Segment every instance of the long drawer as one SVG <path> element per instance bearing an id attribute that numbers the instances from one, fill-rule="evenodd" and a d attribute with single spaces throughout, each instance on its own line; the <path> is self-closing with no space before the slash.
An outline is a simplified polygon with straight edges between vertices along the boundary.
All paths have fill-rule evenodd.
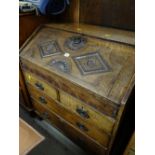
<path id="1" fill-rule="evenodd" d="M 55 100 L 59 99 L 62 104 L 63 102 L 63 106 L 74 113 L 78 115 L 87 122 L 106 132 L 109 134 L 111 134 L 115 121 L 114 119 L 103 114 L 102 114 L 91 107 L 87 105 L 83 102 L 68 94 L 63 91 L 59 90 L 57 90 L 46 82 L 31 73 L 25 72 L 24 74 L 27 82 L 34 86 L 36 88 L 43 92 Z M 59 95 L 56 94 L 58 93 Z"/>
<path id="2" fill-rule="evenodd" d="M 106 151 L 107 149 L 102 147 L 102 146 L 94 142 L 94 140 L 85 135 L 80 132 L 73 126 L 67 122 L 62 118 L 55 113 L 50 111 L 43 105 L 34 100 L 33 101 L 33 106 L 36 112 L 37 113 L 42 117 L 45 119 L 57 128 L 68 137 L 73 141 L 83 148 L 84 149 L 88 151 L 93 155 L 95 154 L 98 155 L 106 155 Z"/>
<path id="3" fill-rule="evenodd" d="M 41 104 L 45 105 L 47 108 L 56 113 L 61 117 L 63 118 L 74 126 L 78 130 L 84 134 L 85 134 L 92 138 L 98 143 L 106 147 L 108 146 L 110 138 L 110 136 L 104 132 L 98 130 L 93 126 L 92 125 L 87 123 L 82 119 L 73 113 L 72 113 L 63 107 L 61 103 L 57 102 L 54 100 L 50 98 L 44 94 L 40 92 L 31 86 L 29 85 L 28 87 L 31 97 L 36 100 Z"/>
<path id="4" fill-rule="evenodd" d="M 106 132 L 110 134 L 112 131 L 115 121 L 114 119 L 104 115 L 105 114 L 101 114 L 94 109 L 92 109 L 92 108 L 81 101 L 62 91 L 60 91 L 60 101 L 63 105 L 64 106 L 69 110 L 70 110 L 76 114 L 77 114 L 85 120 L 85 122 L 87 122 Z"/>

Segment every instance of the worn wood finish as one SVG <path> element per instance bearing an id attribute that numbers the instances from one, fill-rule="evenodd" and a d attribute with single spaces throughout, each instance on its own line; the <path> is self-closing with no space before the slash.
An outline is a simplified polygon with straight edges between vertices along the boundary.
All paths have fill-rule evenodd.
<path id="1" fill-rule="evenodd" d="M 115 120 L 102 114 L 88 106 L 83 102 L 60 90 L 57 90 L 50 85 L 50 84 L 46 82 L 42 79 L 37 77 L 31 73 L 26 72 L 24 73 L 26 81 L 26 82 L 33 86 L 53 99 L 56 100 L 60 101 L 66 109 L 71 110 L 69 111 L 73 112 L 79 116 L 80 116 L 78 112 L 77 113 L 77 108 L 81 109 L 81 108 L 85 111 L 86 111 L 89 117 L 90 118 L 86 118 L 81 116 L 85 121 L 108 133 L 111 133 L 112 131 Z M 39 86 L 35 84 L 40 84 L 41 86 L 42 87 L 37 87 Z M 105 125 L 106 123 L 106 127 Z"/>
<path id="2" fill-rule="evenodd" d="M 104 28 L 81 24 L 82 25 L 74 24 L 48 24 L 41 27 L 36 31 L 33 34 L 21 49 L 20 60 L 23 71 L 24 72 L 31 75 L 44 84 L 49 91 L 44 91 L 34 88 L 34 82 L 28 82 L 29 93 L 31 94 L 32 98 L 41 104 L 42 103 L 44 108 L 48 109 L 49 112 L 54 113 L 63 119 L 76 129 L 76 131 L 93 140 L 97 144 L 106 149 L 106 154 L 108 154 L 111 148 L 125 107 L 131 91 L 134 85 L 134 33 L 125 31 Z M 73 49 L 68 47 L 68 38 L 73 36 L 83 37 L 86 42 L 81 48 L 74 51 Z M 85 74 L 87 70 L 92 70 L 92 67 L 96 66 L 101 66 L 103 63 L 106 67 L 106 72 L 102 73 L 97 73 Z M 42 57 L 41 49 L 47 50 L 52 47 L 55 46 L 53 50 L 50 50 L 58 53 L 48 57 Z M 79 56 L 87 59 L 80 61 L 79 65 L 83 65 L 83 71 L 80 71 L 77 60 Z M 50 65 L 52 62 L 61 62 L 59 68 Z M 51 89 L 55 91 L 55 99 L 53 99 Z M 41 47 L 41 44 L 46 44 L 51 43 L 46 47 Z M 93 61 L 93 66 L 89 68 L 90 61 L 86 61 L 91 59 L 91 64 Z M 74 43 L 77 43 L 76 39 Z"/>
<path id="3" fill-rule="evenodd" d="M 53 125 L 57 128 L 67 136 L 73 141 L 78 144 L 89 152 L 91 153 L 89 154 L 95 155 L 93 154 L 100 155 L 105 155 L 106 149 L 101 146 L 102 145 L 97 144 L 94 140 L 87 136 L 88 135 L 83 134 L 77 130 L 74 126 L 67 122 L 61 117 L 52 111 L 50 111 L 44 106 L 38 103 L 37 101 L 33 100 L 33 106 L 35 110 L 35 112 L 45 119 L 47 120 Z"/>
<path id="4" fill-rule="evenodd" d="M 29 85 L 28 87 L 31 97 L 41 104 L 45 105 L 47 107 L 52 111 L 54 112 L 61 117 L 62 117 L 67 121 L 72 124 L 75 128 L 84 134 L 88 135 L 88 136 L 93 138 L 96 142 L 106 147 L 108 146 L 109 138 L 110 138 L 104 131 L 102 132 L 98 130 L 96 130 L 96 128 L 82 120 L 81 118 L 73 114 L 63 107 L 61 103 L 56 101 L 55 101 L 44 94 L 43 94 L 36 90 L 32 87 Z M 41 101 L 40 102 L 40 98 L 44 98 L 44 99 L 46 103 L 45 103 Z M 80 128 L 77 124 L 81 125 L 79 126 L 85 126 Z"/>
<path id="5" fill-rule="evenodd" d="M 32 85 L 36 88 L 45 93 L 49 96 L 55 100 L 57 100 L 57 93 L 56 89 L 51 86 L 46 82 L 45 83 L 43 79 L 40 79 L 32 74 L 27 72 L 26 72 L 24 73 L 26 82 Z"/>
<path id="6" fill-rule="evenodd" d="M 111 101 L 107 101 L 107 100 L 101 97 L 93 95 L 92 94 L 89 90 L 85 89 L 82 88 L 76 85 L 75 85 L 69 81 L 65 79 L 63 79 L 59 76 L 48 71 L 43 69 L 36 65 L 31 63 L 28 61 L 21 58 L 22 65 L 23 71 L 28 71 L 31 73 L 35 74 L 35 75 L 40 77 L 46 80 L 55 87 L 56 87 L 63 90 L 64 91 L 72 95 L 77 98 L 78 98 L 99 111 L 109 116 L 114 117 L 116 116 L 117 110 L 117 106 L 112 103 Z M 82 91 L 87 92 L 85 95 Z M 32 67 L 29 67 L 30 66 Z"/>
<path id="7" fill-rule="evenodd" d="M 29 111 L 33 110 L 32 109 L 31 101 L 29 97 L 29 95 L 27 89 L 25 85 L 25 82 L 21 68 L 21 66 L 19 66 L 19 82 L 20 96 L 18 96 L 22 98 L 20 104 Z"/>
<path id="8" fill-rule="evenodd" d="M 134 32 L 123 30 L 116 29 L 112 28 L 110 28 L 99 26 L 91 25 L 87 25 L 83 23 L 77 24 L 79 23 L 71 24 L 64 24 L 60 23 L 58 27 L 58 24 L 52 23 L 54 24 L 46 24 L 46 26 L 57 29 L 62 29 L 67 31 L 76 33 L 81 34 L 85 34 L 89 36 L 93 36 L 94 37 L 99 38 L 110 41 L 118 42 L 131 45 L 135 45 L 135 41 Z M 102 30 L 102 34 L 101 32 Z"/>
<path id="9" fill-rule="evenodd" d="M 33 14 L 28 14 L 30 15 L 20 15 L 19 18 L 19 46 L 21 46 L 32 33 L 39 25 L 44 24 L 48 22 L 50 22 L 50 21 L 49 17 L 41 16 L 37 16 Z"/>
<path id="10" fill-rule="evenodd" d="M 128 88 L 128 84 L 130 81 L 134 72 L 134 65 L 130 65 L 130 64 L 134 64 L 134 48 L 131 46 L 129 46 L 121 44 L 113 43 L 106 41 L 94 38 L 87 37 L 89 38 L 89 45 L 85 46 L 85 50 L 79 51 L 78 50 L 78 55 L 87 53 L 90 51 L 94 52 L 99 50 L 101 52 L 99 52 L 105 59 L 111 67 L 112 71 L 104 74 L 98 74 L 90 76 L 81 76 L 81 75 L 75 64 L 72 59 L 72 57 L 77 55 L 77 54 L 70 51 L 69 50 L 67 51 L 70 55 L 70 57 L 66 58 L 65 59 L 63 55 L 56 56 L 52 56 L 53 59 L 59 59 L 59 60 L 63 59 L 67 61 L 71 64 L 72 68 L 72 70 L 71 75 L 61 73 L 56 71 L 56 74 L 66 79 L 66 78 L 75 83 L 78 85 L 82 86 L 88 90 L 90 90 L 95 94 L 97 94 L 114 102 L 119 105 L 122 98 L 125 94 L 124 94 Z M 23 51 L 21 55 L 22 57 L 24 56 L 28 60 L 35 63 L 36 65 L 40 66 L 41 63 L 44 67 L 43 68 L 51 72 L 51 68 L 48 64 L 51 59 L 51 58 L 42 59 L 39 52 L 34 51 L 38 51 L 38 47 L 36 45 L 43 41 L 47 38 L 46 40 L 50 40 L 62 37 L 59 41 L 60 46 L 63 51 L 66 51 L 66 49 L 63 45 L 65 39 L 73 35 L 75 35 L 74 34 L 67 32 L 63 32 L 46 28 L 45 28 L 39 32 L 35 38 Z M 35 53 L 35 57 L 33 60 L 32 53 L 32 52 Z M 55 70 L 53 69 L 52 73 L 54 74 Z M 45 35 L 48 34 L 47 36 Z M 121 79 L 123 78 L 124 80 Z"/>
<path id="11" fill-rule="evenodd" d="M 107 26 L 119 28 L 124 29 L 134 30 L 135 28 L 135 0 L 121 0 L 117 1 L 109 0 L 94 0 L 96 1 L 90 0 L 80 0 L 80 22 L 91 24 Z"/>
<path id="12" fill-rule="evenodd" d="M 91 124 L 93 125 L 91 126 L 96 126 L 98 128 L 111 134 L 112 130 L 113 130 L 113 126 L 115 122 L 115 120 L 102 114 L 88 106 L 83 102 L 81 102 L 81 101 L 62 91 L 60 91 L 60 101 L 63 105 L 64 107 L 73 112 L 85 120 L 85 122 L 87 122 Z M 85 112 L 88 116 L 88 119 L 87 116 L 80 115 L 77 110 L 80 109 Z M 105 125 L 106 123 L 106 127 Z"/>

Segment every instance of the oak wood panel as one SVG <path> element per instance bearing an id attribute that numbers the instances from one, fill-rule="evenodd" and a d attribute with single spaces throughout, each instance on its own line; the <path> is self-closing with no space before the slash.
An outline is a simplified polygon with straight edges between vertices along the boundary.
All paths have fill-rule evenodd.
<path id="1" fill-rule="evenodd" d="M 25 80 L 23 76 L 22 69 L 21 71 L 21 66 L 19 66 L 19 82 L 20 96 L 22 98 L 19 103 L 25 108 L 29 111 L 33 110 L 32 109 L 31 101 L 29 97 L 29 95 L 27 89 L 25 85 Z"/>
<path id="2" fill-rule="evenodd" d="M 107 154 L 110 149 L 117 131 L 120 120 L 129 95 L 133 87 L 134 83 L 134 34 L 126 31 L 115 31 L 87 25 L 83 24 L 75 28 L 74 25 L 61 24 L 59 28 L 59 24 L 49 24 L 39 28 L 26 43 L 21 49 L 21 53 L 20 56 L 22 68 L 24 72 L 28 72 L 33 74 L 45 82 L 49 83 L 52 87 L 57 89 L 58 96 L 58 100 L 69 102 L 64 98 L 62 98 L 61 90 L 67 93 L 72 97 L 71 101 L 74 102 L 81 101 L 75 104 L 86 105 L 86 108 L 90 106 L 93 112 L 98 111 L 102 115 L 106 115 L 115 118 L 116 122 L 110 135 L 108 133 L 102 137 L 105 131 L 101 130 L 101 128 L 94 123 L 96 120 L 92 123 L 85 120 L 80 116 L 75 113 L 75 106 L 74 111 L 66 108 L 67 104 L 56 101 L 49 97 L 47 93 L 44 93 L 32 87 L 29 91 L 36 100 L 41 96 L 40 104 L 42 101 L 47 104 L 43 106 L 62 117 L 71 124 L 80 132 L 86 135 L 100 145 L 108 147 Z M 109 71 L 103 74 L 82 75 L 73 59 L 76 56 L 93 53 L 94 52 L 99 52 L 101 56 L 109 66 Z M 62 52 L 58 55 L 54 55 L 50 57 L 42 58 L 39 47 L 41 43 L 49 40 L 56 40 Z M 65 40 L 74 35 L 79 35 L 87 39 L 85 46 L 79 50 L 73 51 L 65 46 Z M 69 73 L 65 73 L 49 65 L 52 60 L 64 60 L 71 65 L 71 70 Z M 110 128 L 103 125 L 104 129 L 111 132 Z M 68 52 L 69 57 L 65 57 L 65 52 Z M 73 97 L 78 98 L 74 101 Z M 113 36 L 109 36 L 110 32 Z M 92 115 L 94 119 L 94 112 Z M 108 35 L 105 35 L 107 31 Z M 123 37 L 125 41 L 123 43 Z M 106 137 L 108 134 L 108 140 Z"/>
<path id="3" fill-rule="evenodd" d="M 89 123 L 93 125 L 91 126 L 95 126 L 101 130 L 108 132 L 106 133 L 110 133 L 112 132 L 115 121 L 115 120 L 102 114 L 95 110 L 90 107 L 83 102 L 81 102 L 81 101 L 62 91 L 60 91 L 60 101 L 63 105 L 64 107 L 73 112 L 79 116 L 84 119 L 84 121 Z M 83 116 L 83 114 L 81 117 L 80 113 L 77 112 L 77 109 L 80 109 L 85 112 L 88 116 L 88 118 Z"/>
<path id="4" fill-rule="evenodd" d="M 103 26 L 87 25 L 89 24 L 79 23 L 80 24 L 75 23 L 71 24 L 67 23 L 61 24 L 63 23 L 58 24 L 54 23 L 50 24 L 46 24 L 47 27 L 49 27 L 57 29 L 62 29 L 71 32 L 82 34 L 86 34 L 86 35 L 98 38 L 104 39 L 110 41 L 118 42 L 135 46 L 135 33 L 130 31 L 122 30 L 112 28 L 108 28 Z M 102 34 L 101 32 L 102 30 Z"/>
<path id="5" fill-rule="evenodd" d="M 83 101 L 87 104 L 91 106 L 102 113 L 106 114 L 106 115 L 114 117 L 116 116 L 117 108 L 117 107 L 112 104 L 113 103 L 97 96 L 91 95 L 93 94 L 88 91 L 90 90 L 85 90 L 81 89 L 75 85 L 64 79 L 62 81 L 61 77 L 55 74 L 54 75 L 40 67 L 33 64 L 28 61 L 21 58 L 21 62 L 23 71 L 26 71 L 35 74 L 35 75 L 44 79 L 49 82 L 53 86 L 63 90 L 64 91 L 82 100 Z M 85 94 L 82 92 L 84 91 L 88 92 Z M 29 67 L 30 66 L 32 67 Z"/>
<path id="6" fill-rule="evenodd" d="M 37 16 L 33 14 L 28 14 L 30 15 L 21 15 L 19 18 L 19 46 L 21 46 L 32 33 L 39 25 L 44 24 L 50 22 L 50 21 L 49 17 L 43 16 Z"/>
<path id="7" fill-rule="evenodd" d="M 32 85 L 36 88 L 47 94 L 49 96 L 55 100 L 57 100 L 57 90 L 51 86 L 46 82 L 45 82 L 41 79 L 40 79 L 32 74 L 28 73 L 29 72 L 24 72 L 26 82 L 27 82 Z"/>
<path id="8" fill-rule="evenodd" d="M 93 93 L 112 101 L 119 105 L 121 100 L 124 96 L 128 87 L 128 85 L 132 79 L 132 77 L 134 74 L 134 47 L 116 43 L 115 43 L 95 38 L 91 38 L 87 36 L 82 35 L 87 38 L 88 42 L 83 49 L 78 50 L 78 54 L 64 47 L 64 43 L 66 39 L 74 35 L 73 33 L 52 29 L 47 28 L 45 27 L 40 30 L 35 37 L 35 38 L 30 41 L 28 46 L 26 46 L 21 54 L 21 57 L 25 58 L 34 63 L 38 65 L 42 65 L 45 69 L 60 76 L 64 78 L 62 79 L 67 79 L 72 82 L 85 88 Z M 76 64 L 72 59 L 78 55 L 82 55 L 95 52 L 98 52 L 104 59 L 110 67 L 109 72 L 102 74 L 94 74 L 90 76 L 82 76 L 77 68 Z M 53 57 L 47 57 L 46 59 L 42 59 L 39 52 L 38 44 L 51 40 L 58 40 L 58 43 L 63 54 L 56 55 L 51 56 Z M 61 72 L 52 67 L 50 67 L 49 62 L 52 60 L 64 60 L 68 62 L 72 67 L 70 74 L 65 74 Z M 68 57 L 64 57 L 64 50 L 71 55 Z"/>
<path id="9" fill-rule="evenodd" d="M 107 132 L 107 133 L 111 133 L 112 131 L 115 120 L 100 113 L 79 100 L 78 100 L 70 95 L 69 95 L 61 90 L 57 90 L 50 85 L 50 84 L 46 82 L 42 79 L 37 77 L 31 73 L 25 72 L 24 71 L 25 78 L 27 83 L 31 84 L 31 85 L 38 89 L 42 92 L 43 92 L 50 97 L 55 100 L 57 100 L 61 102 L 65 108 L 72 112 L 73 112 L 76 114 L 78 114 L 76 110 L 78 106 L 80 109 L 81 107 L 84 108 L 85 112 L 86 110 L 90 118 L 89 119 L 85 119 L 84 118 L 85 122 L 91 123 L 93 126 L 97 126 L 100 129 Z M 38 83 L 42 86 L 41 89 L 37 87 L 36 87 L 36 83 Z M 80 116 L 79 114 L 78 116 Z"/>
<path id="10" fill-rule="evenodd" d="M 83 134 L 77 130 L 74 126 L 67 122 L 62 118 L 52 111 L 50 111 L 44 106 L 38 103 L 37 101 L 33 100 L 33 106 L 35 110 L 36 113 L 38 114 L 46 120 L 57 128 L 63 133 L 67 136 L 73 141 L 80 146 L 89 152 L 93 155 L 106 155 L 106 148 L 104 148 L 100 145 L 99 145 L 92 139 L 86 135 Z"/>
<path id="11" fill-rule="evenodd" d="M 134 30 L 135 28 L 135 0 L 94 0 L 80 0 L 80 22 L 91 24 L 107 26 L 114 27 L 122 29 Z"/>
<path id="12" fill-rule="evenodd" d="M 61 117 L 62 117 L 67 121 L 72 124 L 75 128 L 84 134 L 88 135 L 88 136 L 93 138 L 96 142 L 106 147 L 108 146 L 109 140 L 110 137 L 103 131 L 100 131 L 98 130 L 93 126 L 87 123 L 81 119 L 81 118 L 70 112 L 66 109 L 63 107 L 61 103 L 55 101 L 44 94 L 39 92 L 39 91 L 34 89 L 32 86 L 28 85 L 28 87 L 31 97 L 41 104 L 42 104 Z M 46 103 L 44 103 L 40 101 L 40 97 L 43 97 L 45 99 Z M 78 126 L 82 126 L 81 128 Z"/>

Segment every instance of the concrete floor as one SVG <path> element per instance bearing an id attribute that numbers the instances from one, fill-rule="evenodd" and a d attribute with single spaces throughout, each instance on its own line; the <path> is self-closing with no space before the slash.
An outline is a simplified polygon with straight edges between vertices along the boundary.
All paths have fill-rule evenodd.
<path id="1" fill-rule="evenodd" d="M 36 117 L 32 117 L 26 110 L 21 107 L 19 113 L 21 118 L 23 119 L 39 132 L 44 136 L 45 136 L 45 140 L 38 145 L 32 150 L 27 154 L 30 155 L 90 155 L 87 153 L 71 141 L 65 136 L 62 134 L 55 128 L 45 121 L 40 119 Z"/>

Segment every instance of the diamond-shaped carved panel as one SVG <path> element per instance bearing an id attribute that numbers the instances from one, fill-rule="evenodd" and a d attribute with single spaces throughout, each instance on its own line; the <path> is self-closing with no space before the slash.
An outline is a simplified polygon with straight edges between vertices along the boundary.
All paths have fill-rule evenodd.
<path id="1" fill-rule="evenodd" d="M 44 42 L 39 45 L 40 51 L 42 57 L 46 57 L 58 54 L 61 54 L 62 52 L 57 41 L 47 41 L 49 42 Z"/>
<path id="2" fill-rule="evenodd" d="M 90 53 L 83 55 L 73 57 L 74 60 L 82 75 L 94 74 L 97 73 L 102 73 L 110 71 L 110 68 L 108 64 L 107 63 L 98 52 L 93 52 L 95 53 Z"/>

